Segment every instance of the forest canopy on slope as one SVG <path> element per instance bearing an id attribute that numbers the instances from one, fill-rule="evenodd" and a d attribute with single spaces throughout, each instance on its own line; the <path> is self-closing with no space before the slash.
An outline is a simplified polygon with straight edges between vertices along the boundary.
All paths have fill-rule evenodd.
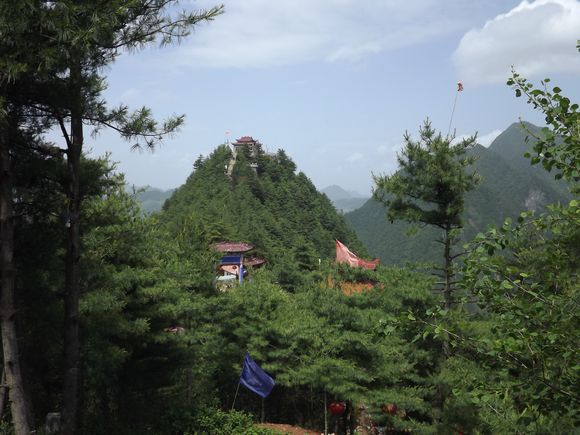
<path id="1" fill-rule="evenodd" d="M 326 196 L 318 192 L 312 183 L 304 173 L 296 171 L 296 165 L 282 149 L 271 155 L 259 150 L 254 156 L 247 148 L 238 152 L 230 177 L 225 171 L 233 155 L 229 146 L 222 145 L 206 158 L 200 156 L 194 165 L 195 169 L 186 182 L 166 201 L 159 218 L 166 223 L 171 232 L 179 232 L 184 226 L 194 227 L 208 245 L 213 242 L 228 240 L 246 242 L 255 246 L 254 253 L 266 259 L 282 283 L 292 279 L 299 279 L 300 270 L 313 270 L 318 267 L 319 260 L 334 257 L 335 239 L 341 240 L 362 256 L 366 252 L 354 233 L 336 211 Z"/>
<path id="2" fill-rule="evenodd" d="M 463 216 L 465 223 L 462 236 L 463 242 L 467 242 L 491 225 L 501 225 L 506 218 L 516 218 L 521 212 L 531 210 L 539 212 L 547 205 L 557 202 L 565 202 L 571 199 L 568 185 L 563 180 L 555 180 L 553 176 L 542 168 L 530 165 L 524 154 L 532 149 L 534 135 L 540 134 L 541 128 L 529 123 L 514 123 L 498 136 L 487 149 L 479 144 L 468 152 L 476 158 L 472 168 L 478 173 L 481 180 L 477 188 L 467 193 L 465 197 L 466 204 Z M 345 218 L 372 255 L 380 258 L 384 264 L 404 264 L 408 262 L 431 262 L 437 259 L 440 246 L 434 241 L 437 237 L 437 230 L 430 228 L 422 228 L 417 232 L 406 222 L 389 222 L 386 218 L 388 209 L 371 197 L 361 208 L 345 214 Z"/>

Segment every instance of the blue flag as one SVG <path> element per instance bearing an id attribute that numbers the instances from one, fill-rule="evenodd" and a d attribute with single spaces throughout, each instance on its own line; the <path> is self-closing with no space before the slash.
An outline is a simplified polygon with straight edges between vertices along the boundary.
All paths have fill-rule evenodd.
<path id="1" fill-rule="evenodd" d="M 250 357 L 249 353 L 246 353 L 244 358 L 242 372 L 240 378 L 240 383 L 246 387 L 246 388 L 264 398 L 269 395 L 275 384 L 274 380 Z"/>

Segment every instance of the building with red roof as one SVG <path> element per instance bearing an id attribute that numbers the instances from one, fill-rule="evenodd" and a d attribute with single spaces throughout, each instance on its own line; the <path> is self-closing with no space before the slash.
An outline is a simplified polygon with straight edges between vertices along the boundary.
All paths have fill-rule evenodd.
<path id="1" fill-rule="evenodd" d="M 234 150 L 236 153 L 245 147 L 247 147 L 254 158 L 260 149 L 261 149 L 262 145 L 259 141 L 250 136 L 242 136 L 232 143 Z"/>
<path id="2" fill-rule="evenodd" d="M 237 285 L 242 283 L 245 278 L 248 274 L 248 269 L 258 268 L 264 265 L 267 260 L 254 256 L 244 256 L 247 252 L 252 250 L 254 246 L 248 243 L 242 242 L 223 241 L 213 244 L 213 249 L 223 254 L 217 265 L 216 282 L 216 286 L 220 291 L 224 291 Z"/>

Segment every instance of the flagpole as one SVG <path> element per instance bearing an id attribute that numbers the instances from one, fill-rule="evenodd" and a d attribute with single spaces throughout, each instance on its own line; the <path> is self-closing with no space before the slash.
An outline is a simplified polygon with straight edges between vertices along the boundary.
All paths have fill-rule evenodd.
<path id="1" fill-rule="evenodd" d="M 233 412 L 235 404 L 236 400 L 238 394 L 241 381 L 239 381 L 237 387 L 231 409 Z"/>
<path id="2" fill-rule="evenodd" d="M 261 423 L 264 423 L 265 419 L 265 400 L 263 397 L 261 400 Z"/>
<path id="3" fill-rule="evenodd" d="M 327 407 L 327 396 L 326 389 L 324 389 L 324 422 L 325 426 L 324 431 L 324 435 L 328 435 L 328 426 Z"/>

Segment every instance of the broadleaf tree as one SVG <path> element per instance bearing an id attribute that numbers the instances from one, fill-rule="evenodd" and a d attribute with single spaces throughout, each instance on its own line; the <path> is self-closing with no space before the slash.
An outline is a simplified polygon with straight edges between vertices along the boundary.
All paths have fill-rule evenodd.
<path id="1" fill-rule="evenodd" d="M 521 124 L 528 133 L 533 141 L 533 152 L 525 155 L 531 159 L 532 164 L 541 163 L 544 168 L 550 172 L 555 168 L 555 178 L 576 182 L 580 181 L 580 170 L 578 166 L 578 158 L 580 154 L 580 113 L 578 103 L 573 103 L 569 98 L 562 94 L 562 89 L 557 86 L 550 87 L 550 78 L 541 81 L 541 85 L 537 87 L 514 71 L 507 84 L 514 89 L 516 97 L 526 96 L 530 105 L 544 114 L 546 125 L 537 135 L 530 132 L 525 123 Z"/>
<path id="2" fill-rule="evenodd" d="M 477 296 L 479 305 L 489 314 L 494 336 L 466 341 L 483 355 L 482 363 L 507 370 L 512 380 L 511 385 L 503 392 L 519 415 L 518 425 L 523 432 L 533 430 L 537 432 L 570 431 L 579 424 L 578 408 L 580 401 L 577 387 L 579 382 L 580 335 L 578 314 L 580 291 L 578 268 L 580 261 L 580 211 L 578 197 L 578 169 L 580 162 L 580 121 L 578 104 L 572 104 L 559 87 L 548 88 L 550 81 L 546 78 L 538 88 L 514 72 L 508 83 L 514 90 L 517 97 L 527 95 L 529 104 L 543 113 L 548 126 L 537 139 L 530 154 L 532 164 L 539 163 L 548 171 L 556 169 L 555 177 L 564 179 L 571 188 L 573 199 L 567 204 L 552 204 L 541 214 L 523 213 L 515 224 L 507 220 L 501 228 L 493 228 L 484 234 L 479 234 L 472 243 L 465 263 L 463 285 Z"/>

